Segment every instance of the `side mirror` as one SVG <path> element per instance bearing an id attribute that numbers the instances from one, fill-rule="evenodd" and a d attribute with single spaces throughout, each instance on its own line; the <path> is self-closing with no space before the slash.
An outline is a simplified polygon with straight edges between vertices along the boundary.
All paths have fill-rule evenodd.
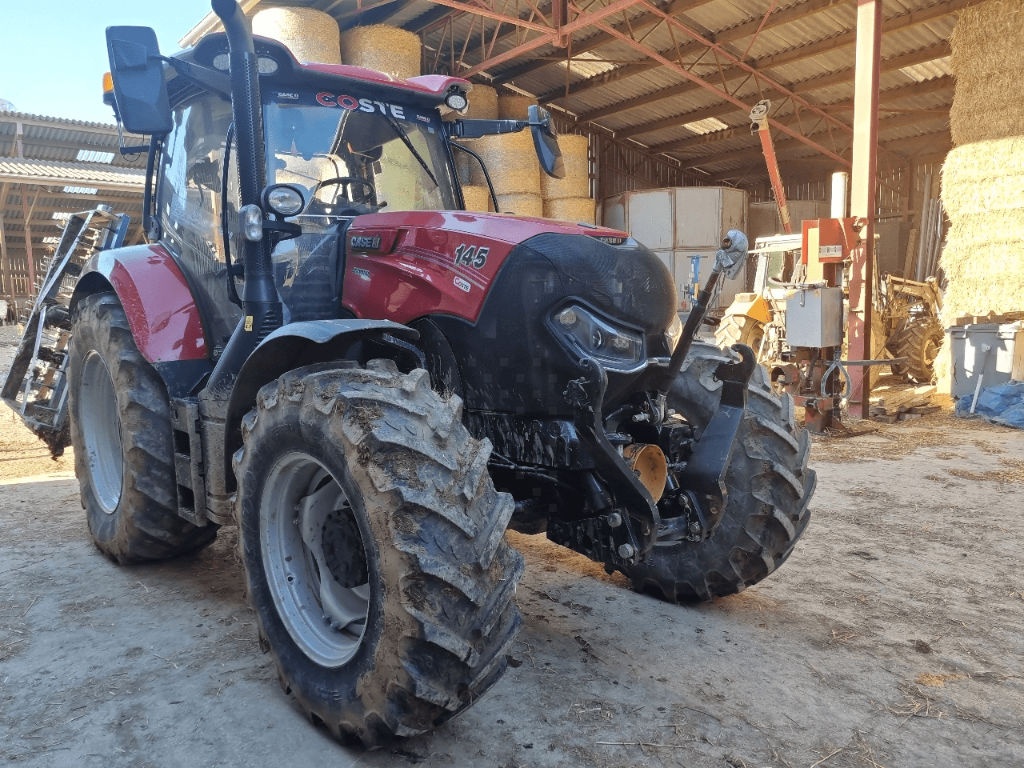
<path id="1" fill-rule="evenodd" d="M 563 178 L 565 174 L 564 165 L 550 113 L 545 109 L 536 105 L 530 105 L 528 109 L 528 122 L 530 126 L 536 152 L 541 165 L 547 174 L 555 178 Z"/>
<path id="2" fill-rule="evenodd" d="M 107 47 L 113 83 L 114 97 L 118 118 L 129 133 L 157 135 L 167 134 L 172 128 L 172 120 L 164 74 L 164 66 L 161 60 L 155 32 L 149 27 L 119 26 L 106 28 Z"/>

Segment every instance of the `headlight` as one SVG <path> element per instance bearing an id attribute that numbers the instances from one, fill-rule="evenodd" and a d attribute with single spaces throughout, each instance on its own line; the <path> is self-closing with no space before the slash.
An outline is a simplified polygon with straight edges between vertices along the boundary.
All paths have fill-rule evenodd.
<path id="1" fill-rule="evenodd" d="M 644 343 L 643 336 L 637 332 L 616 327 L 588 310 L 578 305 L 571 305 L 552 315 L 552 325 L 557 335 L 571 346 L 596 359 L 612 370 L 626 371 L 637 367 L 644 359 Z"/>
<path id="2" fill-rule="evenodd" d="M 676 314 L 665 333 L 667 347 L 669 354 L 673 353 L 681 337 L 683 329 L 683 325 L 677 313 Z"/>

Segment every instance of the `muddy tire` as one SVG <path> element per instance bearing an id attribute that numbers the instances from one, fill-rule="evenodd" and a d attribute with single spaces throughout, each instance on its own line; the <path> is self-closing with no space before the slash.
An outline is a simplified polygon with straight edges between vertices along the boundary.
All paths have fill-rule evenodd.
<path id="1" fill-rule="evenodd" d="M 727 314 L 721 320 L 715 332 L 715 344 L 724 349 L 729 349 L 734 344 L 745 344 L 754 350 L 755 354 L 759 352 L 764 335 L 764 326 L 761 322 L 745 315 Z"/>
<path id="2" fill-rule="evenodd" d="M 169 402 L 163 382 L 135 345 L 124 311 L 114 294 L 104 293 L 83 298 L 75 314 L 69 359 L 69 399 L 71 436 L 82 503 L 94 544 L 118 564 L 163 559 L 200 549 L 215 539 L 217 527 L 211 524 L 200 528 L 179 517 Z"/>
<path id="3" fill-rule="evenodd" d="M 643 562 L 626 572 L 636 589 L 672 602 L 693 603 L 735 593 L 764 579 L 786 560 L 809 523 L 809 502 L 815 486 L 815 472 L 806 466 L 811 444 L 808 433 L 796 424 L 790 397 L 773 395 L 762 367 L 758 365 L 748 386 L 747 403 L 731 461 L 725 477 L 728 494 L 724 516 L 709 538 L 699 542 L 681 541 L 657 543 Z M 720 404 L 721 383 L 713 376 L 717 365 L 733 353 L 695 342 L 668 397 L 668 404 L 702 430 Z"/>
<path id="4" fill-rule="evenodd" d="M 934 363 L 945 337 L 944 329 L 936 317 L 929 315 L 909 317 L 899 325 L 886 346 L 896 358 L 906 358 L 906 362 L 891 365 L 893 374 L 918 384 L 929 384 L 935 380 Z"/>
<path id="5" fill-rule="evenodd" d="M 503 538 L 514 505 L 509 495 L 496 493 L 487 470 L 490 443 L 473 439 L 462 425 L 460 399 L 445 400 L 432 390 L 426 370 L 402 376 L 389 361 L 372 361 L 366 369 L 334 363 L 298 369 L 265 386 L 243 424 L 243 448 L 235 455 L 241 535 L 240 542 L 250 602 L 256 613 L 261 638 L 273 655 L 282 686 L 315 723 L 325 726 L 337 739 L 373 746 L 397 736 L 410 736 L 432 729 L 462 711 L 499 679 L 506 667 L 506 654 L 521 622 L 513 597 L 523 566 L 521 557 Z"/>

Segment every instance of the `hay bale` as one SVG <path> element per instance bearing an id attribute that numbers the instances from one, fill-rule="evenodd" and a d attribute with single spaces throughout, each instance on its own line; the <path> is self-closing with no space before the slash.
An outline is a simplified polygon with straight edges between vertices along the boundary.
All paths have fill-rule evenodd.
<path id="1" fill-rule="evenodd" d="M 465 210 L 470 211 L 475 211 L 486 212 L 491 210 L 491 202 L 489 190 L 486 186 L 472 185 L 463 185 L 462 189 L 465 205 Z"/>
<path id="2" fill-rule="evenodd" d="M 308 8 L 287 7 L 283 8 L 268 8 L 258 11 L 252 19 L 253 34 L 277 40 L 284 44 L 298 61 L 332 64 L 341 64 L 340 33 L 337 23 L 330 15 L 322 11 Z"/>
<path id="3" fill-rule="evenodd" d="M 532 97 L 515 94 L 511 95 L 502 94 L 497 97 L 497 117 L 500 119 L 527 119 L 528 107 L 537 103 L 536 99 Z"/>
<path id="4" fill-rule="evenodd" d="M 959 317 L 1024 310 L 1024 260 L 1019 257 L 1020 243 L 1024 241 L 1024 136 L 978 142 L 955 148 L 948 156 L 942 172 L 942 198 L 950 219 L 950 229 L 939 261 L 948 283 L 944 297 L 943 319 L 949 325 Z"/>
<path id="5" fill-rule="evenodd" d="M 595 201 L 589 198 L 583 197 L 579 198 L 563 198 L 544 201 L 544 217 L 574 223 L 595 223 Z"/>
<path id="6" fill-rule="evenodd" d="M 1003 210 L 1024 209 L 1024 136 L 978 142 L 954 148 L 948 155 L 942 169 L 942 201 L 951 218 L 964 214 L 973 214 Z"/>
<path id="7" fill-rule="evenodd" d="M 564 135 L 559 137 L 559 145 L 562 153 L 565 175 L 563 179 L 557 179 L 541 172 L 541 191 L 546 200 L 585 198 L 590 195 L 590 174 L 588 151 L 589 142 L 588 137 L 577 135 Z"/>
<path id="8" fill-rule="evenodd" d="M 540 195 L 540 170 L 530 131 L 482 137 L 476 140 L 474 148 L 486 164 L 498 196 L 518 193 Z M 476 163 L 473 163 L 474 174 L 472 180 L 473 184 L 486 184 Z"/>
<path id="9" fill-rule="evenodd" d="M 474 83 L 467 95 L 469 105 L 464 113 L 458 116 L 471 119 L 498 119 L 498 98 L 496 90 L 492 87 Z"/>
<path id="10" fill-rule="evenodd" d="M 512 193 L 510 194 L 497 194 L 499 213 L 511 213 L 517 216 L 543 218 L 544 209 L 543 198 L 537 193 Z"/>
<path id="11" fill-rule="evenodd" d="M 341 35 L 341 50 L 346 64 L 364 67 L 383 72 L 399 80 L 421 75 L 421 41 L 416 34 L 399 28 L 387 25 L 371 25 L 348 29 Z"/>
<path id="12" fill-rule="evenodd" d="M 456 173 L 459 181 L 462 185 L 472 184 L 473 169 L 479 165 L 475 159 L 467 153 L 455 150 L 453 153 L 455 162 Z M 463 139 L 456 143 L 462 144 L 475 151 L 472 140 Z"/>
<path id="13" fill-rule="evenodd" d="M 954 145 L 961 145 L 983 140 L 1024 135 L 1024 59 L 1024 5 L 1018 0 L 987 0 L 989 1 L 961 9 L 951 39 L 951 67 L 955 77 L 954 99 L 950 113 L 950 125 Z"/>

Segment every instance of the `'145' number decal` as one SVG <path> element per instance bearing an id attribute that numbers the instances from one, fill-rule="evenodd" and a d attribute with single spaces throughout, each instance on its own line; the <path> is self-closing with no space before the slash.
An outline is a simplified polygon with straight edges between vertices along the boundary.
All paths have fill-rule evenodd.
<path id="1" fill-rule="evenodd" d="M 489 252 L 489 247 L 472 245 L 461 243 L 455 249 L 455 265 L 462 265 L 480 269 L 485 266 Z"/>

